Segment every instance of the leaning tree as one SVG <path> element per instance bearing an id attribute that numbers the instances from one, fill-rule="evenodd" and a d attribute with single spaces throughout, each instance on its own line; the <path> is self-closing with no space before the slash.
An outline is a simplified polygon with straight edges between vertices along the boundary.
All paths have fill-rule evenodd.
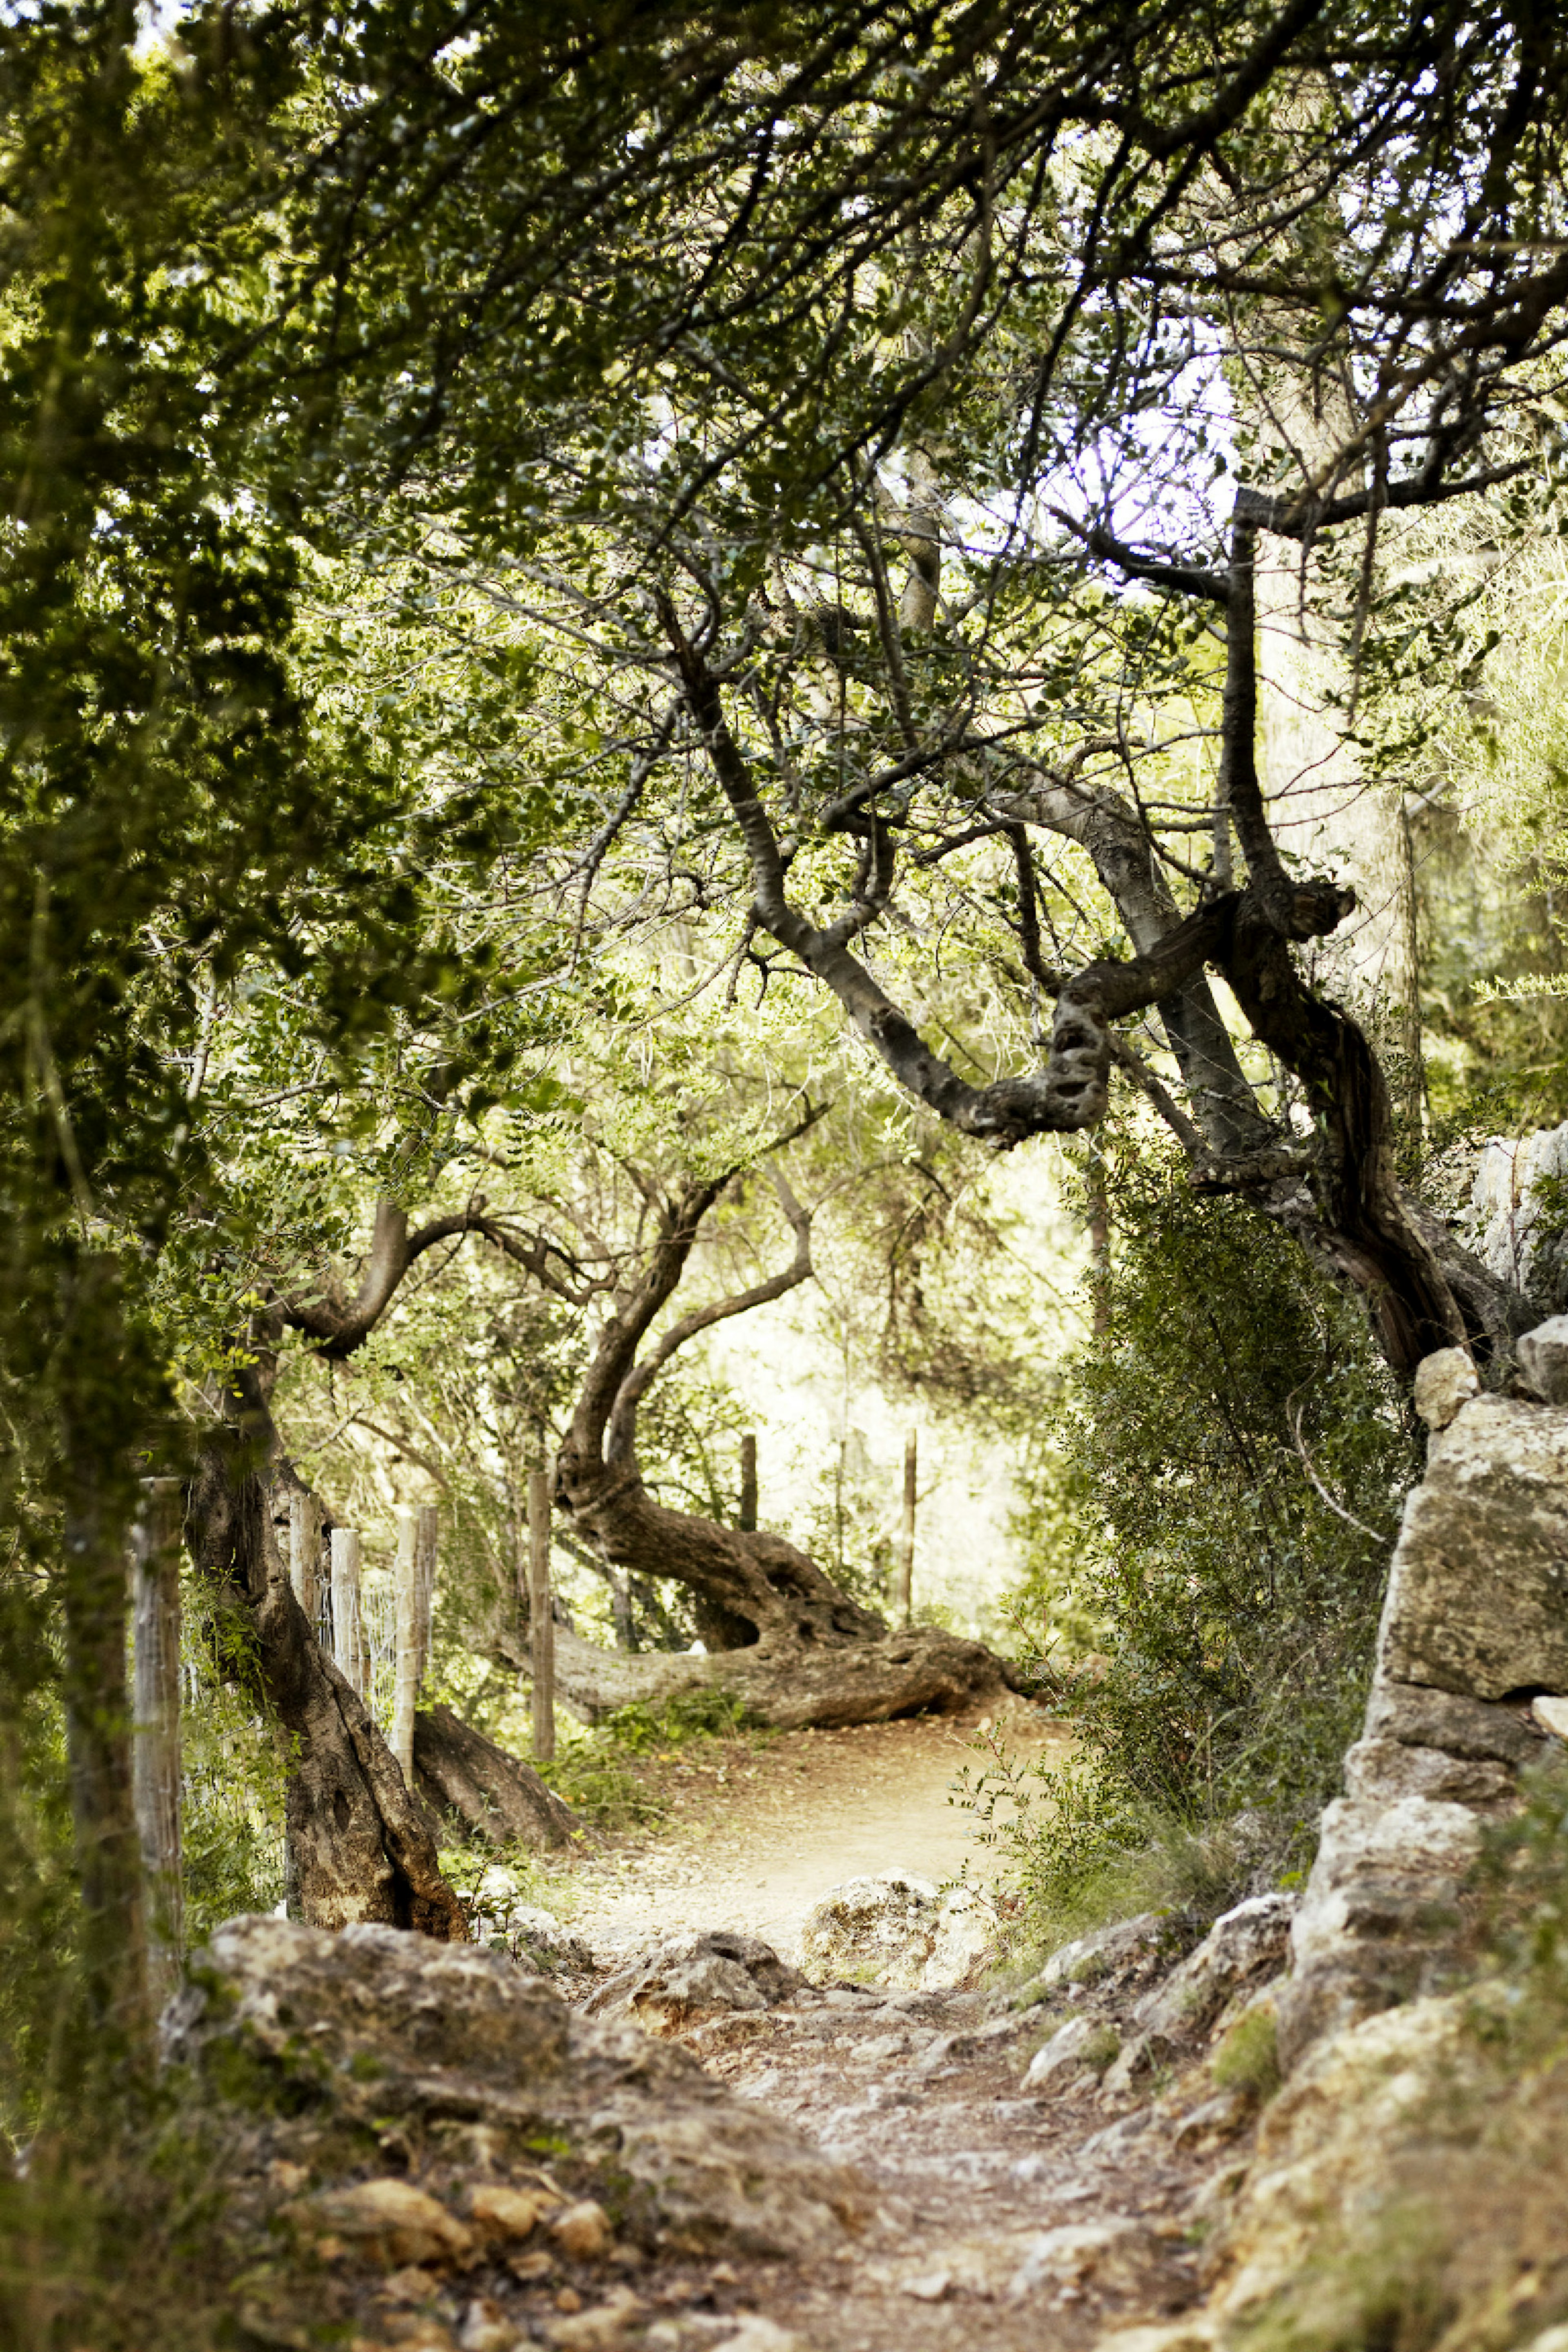
<path id="1" fill-rule="evenodd" d="M 681 89 L 574 224 L 570 281 L 523 215 L 488 208 L 506 148 L 492 48 L 450 69 L 481 127 L 438 191 L 374 234 L 332 213 L 335 344 L 312 361 L 341 384 L 395 343 L 405 369 L 393 436 L 336 478 L 313 528 L 380 597 L 393 640 L 423 639 L 434 608 L 475 646 L 466 709 L 501 743 L 529 714 L 532 866 L 499 867 L 508 898 L 563 924 L 563 974 L 595 940 L 658 913 L 688 919 L 740 998 L 797 973 L 828 993 L 898 1087 L 963 1135 L 1003 1149 L 1098 1124 L 1118 1068 L 1177 1137 L 1198 1185 L 1244 1193 L 1362 1297 L 1396 1370 L 1450 1343 L 1501 1366 L 1531 1303 L 1492 1280 L 1395 1167 L 1392 1102 L 1366 1024 L 1331 997 L 1313 957 L 1354 907 L 1336 876 L 1297 871 L 1277 829 L 1304 778 L 1264 779 L 1259 765 L 1259 554 L 1295 557 L 1297 604 L 1343 642 L 1347 679 L 1377 629 L 1400 515 L 1455 498 L 1548 493 L 1564 272 L 1556 247 L 1557 62 L 1522 19 L 1353 15 L 1310 5 L 1185 28 L 1155 12 L 966 26 L 959 64 L 907 74 L 872 31 Z M 655 1523 L 606 1503 L 605 1473 L 629 1465 L 637 1355 L 662 1298 L 629 1303 L 566 1448 L 559 1497 L 595 1540 L 644 1559 Z M 969 1036 L 944 999 L 955 954 L 1012 989 L 1012 1024 Z M 612 319 L 617 341 L 603 383 L 561 369 L 560 352 Z M 830 1612 L 809 1630 L 847 1677 L 872 1629 Z M 416 233 L 424 268 L 419 300 L 388 325 L 380 307 Z M 362 174 L 389 169 L 369 119 L 355 127 Z M 526 413 L 490 397 L 498 372 L 537 391 Z M 344 366 L 345 319 L 368 338 Z"/>
<path id="2" fill-rule="evenodd" d="M 843 1168 L 847 1120 L 826 1097 L 778 1108 L 779 1072 L 681 1094 L 656 1055 L 645 1078 L 654 1107 L 636 1108 L 630 1134 L 625 1097 L 638 1091 L 604 1068 L 604 1050 L 556 1066 L 583 1094 L 584 1106 L 567 1150 L 558 1131 L 543 1172 L 478 1137 L 453 1133 L 442 1188 L 454 1203 L 415 1217 L 385 1194 L 375 1208 L 368 1248 L 357 1261 L 326 1261 L 290 1281 L 258 1263 L 249 1338 L 269 1395 L 286 1348 L 336 1379 L 332 1426 L 411 1453 L 445 1477 L 430 1439 L 405 1427 L 395 1381 L 384 1408 L 354 1376 L 372 1341 L 388 1364 L 399 1356 L 398 1316 L 410 1276 L 469 1236 L 509 1286 L 550 1304 L 562 1322 L 584 1334 L 574 1397 L 536 1404 L 535 1456 L 555 1454 L 555 1502 L 571 1546 L 617 1580 L 680 1587 L 708 1654 L 611 1651 L 562 1625 L 555 1635 L 557 1687 L 584 1716 L 715 1684 L 740 1695 L 759 1717 L 786 1725 L 868 1721 L 927 1708 L 953 1711 L 1002 1694 L 1016 1674 L 981 1644 L 932 1626 L 892 1629 L 782 1535 L 672 1506 L 644 1469 L 638 1415 L 662 1373 L 700 1335 L 784 1298 L 814 1279 L 813 1219 L 824 1195 L 843 1201 L 885 1173 L 885 1151 L 873 1148 L 858 1177 Z M 513 1669 L 528 1670 L 526 1601 L 506 1546 L 500 1543 L 452 1599 L 472 1645 Z M 296 1478 L 278 1422 L 269 1421 L 268 1450 L 279 1478 Z M 480 1446 L 492 1477 L 502 1456 L 493 1426 Z M 902 1160 L 904 1140 L 860 1118 Z M 791 1146 L 810 1153 L 791 1180 Z"/>

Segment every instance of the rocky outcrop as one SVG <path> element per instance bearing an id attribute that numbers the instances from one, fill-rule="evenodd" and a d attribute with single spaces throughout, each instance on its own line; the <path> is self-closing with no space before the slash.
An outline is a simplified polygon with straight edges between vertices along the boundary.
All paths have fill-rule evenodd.
<path id="1" fill-rule="evenodd" d="M 1464 1398 L 1465 1381 L 1448 1378 L 1446 1350 L 1416 1393 L 1435 1424 L 1426 1479 L 1407 1498 L 1381 1622 L 1375 1675 L 1361 1738 L 1346 1754 L 1344 1796 L 1323 1812 L 1318 1853 L 1292 1932 L 1292 1975 L 1279 2002 L 1280 2056 L 1290 2065 L 1321 2035 L 1393 2004 L 1441 1988 L 1455 1967 L 1463 1926 L 1463 1891 L 1488 1820 L 1512 1808 L 1521 1769 L 1547 1752 L 1547 1727 L 1531 1704 L 1537 1695 L 1568 1693 L 1568 1408 L 1491 1394 Z"/>
<path id="2" fill-rule="evenodd" d="M 428 2209 L 386 2189 L 316 2218 L 322 2231 L 354 2229 L 396 2252 L 402 2231 L 460 2261 L 463 2231 L 475 2231 L 474 2183 L 522 2199 L 542 2193 L 557 2218 L 592 2202 L 616 2241 L 647 2250 L 796 2254 L 831 2247 L 859 2211 L 859 2184 L 785 2123 L 727 2095 L 684 2051 L 662 2046 L 636 2027 L 574 2015 L 551 1985 L 499 1954 L 363 1924 L 334 1935 L 268 1916 L 230 1921 L 191 1962 L 189 1982 L 164 2016 L 165 2057 L 198 2079 L 207 2104 L 229 2109 L 258 2143 L 248 2168 L 301 2180 L 320 2174 L 328 2149 L 337 2174 L 391 2173 L 456 2219 L 449 2231 Z"/>
<path id="3" fill-rule="evenodd" d="M 1378 1680 L 1436 1688 L 1495 1703 L 1517 1692 L 1568 1691 L 1568 1409 L 1536 1406 L 1516 1397 L 1483 1396 L 1468 1404 L 1433 1441 L 1426 1480 L 1409 1496 L 1392 1569 L 1379 1639 Z"/>
<path id="4" fill-rule="evenodd" d="M 808 1975 L 819 1981 L 840 1980 L 875 1984 L 899 1990 L 938 1990 L 958 1986 L 972 1977 L 989 1953 L 996 1934 L 995 1914 L 989 1896 L 981 1889 L 961 1885 L 943 1893 L 929 1881 L 897 1871 L 851 1880 L 833 1889 L 807 1915 L 801 1930 L 801 1961 Z"/>
<path id="5" fill-rule="evenodd" d="M 469 1900 L 472 1939 L 492 1949 L 506 1952 L 528 1971 L 540 1973 L 574 1986 L 595 1976 L 599 1964 L 589 1942 L 572 1932 L 555 1914 L 520 1899 L 517 1874 L 502 1864 L 491 1864 L 484 1872 Z"/>
<path id="6" fill-rule="evenodd" d="M 761 2011 L 787 2000 L 805 1980 L 763 1940 L 740 1932 L 719 1931 L 670 1937 L 635 1957 L 595 1990 L 584 2007 L 587 2015 L 631 2018 L 655 2037 L 668 2040 L 730 2013 Z"/>
<path id="7" fill-rule="evenodd" d="M 1176 2042 L 1207 2036 L 1239 1995 L 1247 1995 L 1281 1972 L 1286 1964 L 1297 1898 L 1291 1893 L 1274 1892 L 1245 1900 L 1217 1918 L 1202 1941 L 1175 1969 L 1137 2003 L 1133 2014 L 1139 2028 Z"/>

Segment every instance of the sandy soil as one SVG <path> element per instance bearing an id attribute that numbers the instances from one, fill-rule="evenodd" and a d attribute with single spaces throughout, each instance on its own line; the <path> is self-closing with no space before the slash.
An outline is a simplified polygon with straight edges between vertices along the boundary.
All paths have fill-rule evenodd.
<path id="1" fill-rule="evenodd" d="M 966 1870 L 973 1878 L 990 1878 L 997 1866 L 994 1850 L 976 1843 L 974 1817 L 953 1801 L 952 1786 L 962 1769 L 984 1766 L 991 1717 L 975 1722 L 926 1717 L 837 1731 L 810 1731 L 778 1736 L 755 1748 L 741 1742 L 693 1748 L 661 1775 L 661 1790 L 672 1817 L 655 1837 L 584 1859 L 577 1874 L 574 1925 L 596 1947 L 608 1949 L 681 1928 L 744 1928 L 794 1958 L 802 1918 L 831 1888 L 847 1879 L 896 1869 L 941 1884 Z M 1068 1741 L 1059 1724 L 1022 1709 L 997 1727 L 1015 1757 L 1065 1754 Z"/>

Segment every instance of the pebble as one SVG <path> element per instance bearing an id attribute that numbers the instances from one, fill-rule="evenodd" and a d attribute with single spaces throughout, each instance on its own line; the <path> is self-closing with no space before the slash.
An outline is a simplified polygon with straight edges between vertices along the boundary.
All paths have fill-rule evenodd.
<path id="1" fill-rule="evenodd" d="M 568 2206 L 550 2222 L 550 2232 L 565 2253 L 577 2260 L 593 2260 L 604 2254 L 613 2237 L 608 2219 L 602 2207 L 593 2200 L 585 2200 Z"/>

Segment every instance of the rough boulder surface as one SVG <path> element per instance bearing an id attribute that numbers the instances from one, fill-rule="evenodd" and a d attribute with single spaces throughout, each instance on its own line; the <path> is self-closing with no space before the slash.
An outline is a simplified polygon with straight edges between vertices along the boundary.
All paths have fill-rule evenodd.
<path id="1" fill-rule="evenodd" d="M 807 1914 L 801 1931 L 801 1961 L 808 1975 L 819 1980 L 840 1979 L 905 1990 L 940 1990 L 963 1984 L 973 1975 L 995 1940 L 995 1916 L 990 1899 L 982 1890 L 963 1885 L 942 1892 L 931 1882 L 899 1871 L 852 1880 L 834 1889 Z"/>
<path id="2" fill-rule="evenodd" d="M 1479 1381 L 1473 1361 L 1467 1349 L 1456 1347 L 1439 1350 L 1425 1358 L 1417 1368 L 1414 1386 L 1414 1401 L 1418 1416 L 1434 1431 L 1448 1426 L 1464 1404 L 1479 1393 Z"/>
<path id="3" fill-rule="evenodd" d="M 597 1988 L 584 2006 L 586 2014 L 609 2017 L 628 2016 L 658 2038 L 670 2038 L 729 2013 L 764 2011 L 789 1998 L 804 1979 L 763 1940 L 739 1932 L 721 1931 L 672 1937 L 638 1954 Z"/>
<path id="4" fill-rule="evenodd" d="M 1279 2007 L 1280 2055 L 1293 2065 L 1319 2037 L 1447 1982 L 1458 1957 L 1462 1888 L 1479 1851 L 1485 1824 L 1514 1807 L 1521 1769 L 1549 1753 L 1548 1724 L 1530 1705 L 1531 1695 L 1568 1690 L 1568 1407 L 1487 1394 L 1464 1402 L 1431 1442 L 1426 1478 L 1407 1498 L 1380 1627 L 1377 1666 L 1361 1738 L 1345 1756 L 1345 1796 L 1324 1810 L 1316 1860 L 1292 1931 L 1293 1969 Z M 1520 1342 L 1524 1361 L 1537 1338 L 1541 1364 L 1556 1340 L 1555 1322 Z M 1444 1350 L 1427 1388 L 1453 1387 Z"/>
<path id="5" fill-rule="evenodd" d="M 858 2211 L 858 2181 L 780 2119 L 729 2097 L 684 2051 L 661 2047 L 635 2026 L 592 2021 L 572 2012 L 547 1981 L 477 1946 L 447 1946 L 382 1926 L 356 1925 L 337 1935 L 268 1916 L 230 1921 L 192 1961 L 191 1982 L 165 2012 L 164 2041 L 168 2061 L 195 2070 L 211 2095 L 252 2113 L 275 2160 L 333 2146 L 342 2169 L 404 2170 L 409 2186 L 449 2206 L 477 2178 L 538 2188 L 541 2147 L 552 2152 L 551 2192 L 557 2206 L 596 2198 L 619 2236 L 646 2247 L 792 2254 L 830 2247 Z M 390 2221 L 428 2234 L 432 2218 L 412 2208 Z"/>
<path id="6" fill-rule="evenodd" d="M 1536 1392 L 1550 1404 L 1568 1403 L 1568 1316 L 1558 1315 L 1551 1318 L 1520 1339 L 1517 1353 L 1525 1377 Z"/>
<path id="7" fill-rule="evenodd" d="M 1247 1899 L 1216 1919 L 1201 1943 L 1156 1988 L 1140 2000 L 1133 2013 L 1141 2028 L 1177 2040 L 1208 2035 L 1237 1996 L 1255 1991 L 1283 1970 L 1289 1957 L 1290 1928 L 1298 1900 L 1292 1893 L 1271 1893 Z"/>

